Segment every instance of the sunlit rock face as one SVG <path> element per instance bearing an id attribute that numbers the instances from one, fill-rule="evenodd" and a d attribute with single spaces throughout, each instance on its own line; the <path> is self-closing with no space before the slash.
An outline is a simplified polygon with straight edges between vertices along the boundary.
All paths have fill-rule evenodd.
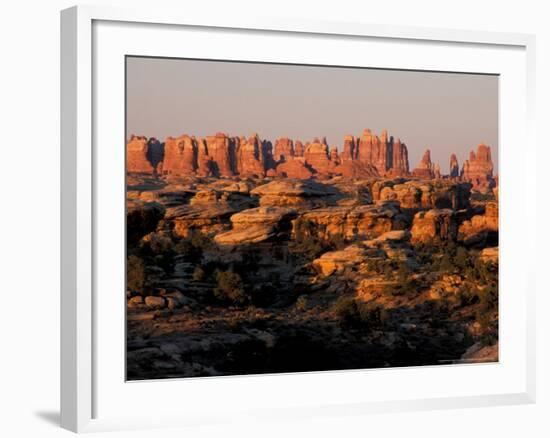
<path id="1" fill-rule="evenodd" d="M 434 179 L 434 174 L 433 165 L 431 159 L 431 154 L 428 148 L 424 153 L 422 158 L 420 162 L 416 168 L 414 168 L 412 173 L 414 177 L 425 179 Z"/>
<path id="2" fill-rule="evenodd" d="M 462 178 L 467 181 L 472 183 L 474 190 L 485 192 L 489 192 L 496 184 L 493 174 L 493 164 L 491 156 L 491 147 L 484 144 L 479 144 L 476 152 L 472 151 L 470 152 L 469 157 L 464 163 L 462 173 Z"/>

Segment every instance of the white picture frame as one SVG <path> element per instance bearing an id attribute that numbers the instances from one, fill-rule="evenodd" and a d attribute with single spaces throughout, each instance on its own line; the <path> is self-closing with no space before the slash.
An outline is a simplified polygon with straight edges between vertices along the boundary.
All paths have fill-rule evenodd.
<path id="1" fill-rule="evenodd" d="M 526 209 L 512 208 L 506 197 L 518 197 L 526 202 L 536 198 L 535 173 L 529 173 L 506 151 L 510 144 L 521 139 L 524 150 L 535 150 L 533 133 L 535 38 L 531 35 L 482 32 L 307 20 L 249 17 L 240 13 L 225 17 L 195 15 L 191 10 L 163 11 L 156 8 L 137 10 L 79 5 L 61 12 L 61 375 L 61 426 L 76 432 L 212 423 L 240 419 L 354 414 L 528 403 L 535 401 L 534 272 L 529 265 L 515 259 L 511 249 L 534 248 L 536 229 L 534 215 L 527 216 Z M 107 326 L 99 322 L 121 313 L 105 314 L 105 300 L 97 300 L 98 286 L 111 278 L 101 266 L 104 261 L 98 256 L 105 248 L 99 237 L 117 230 L 103 231 L 103 219 L 97 208 L 109 183 L 120 184 L 115 168 L 120 162 L 115 159 L 108 166 L 97 152 L 98 142 L 106 138 L 96 124 L 102 122 L 102 98 L 97 93 L 98 76 L 111 73 L 94 64 L 106 51 L 105 41 L 111 42 L 111 58 L 125 52 L 122 35 L 114 26 L 133 25 L 132 36 L 137 36 L 136 27 L 147 27 L 151 33 L 175 32 L 179 29 L 198 30 L 203 34 L 227 30 L 237 31 L 239 39 L 252 41 L 265 33 L 273 37 L 347 38 L 351 41 L 383 41 L 388 44 L 402 44 L 445 48 L 449 45 L 470 49 L 483 48 L 487 57 L 491 51 L 503 53 L 503 63 L 480 60 L 479 72 L 502 74 L 511 79 L 503 84 L 504 100 L 500 106 L 502 146 L 500 157 L 503 230 L 510 230 L 507 238 L 510 260 L 503 266 L 513 266 L 514 270 L 504 274 L 518 287 L 518 295 L 501 309 L 506 321 L 512 324 L 517 313 L 517 332 L 510 339 L 510 345 L 517 346 L 504 357 L 516 357 L 513 372 L 498 374 L 508 366 L 505 359 L 490 369 L 483 364 L 458 368 L 451 377 L 459 382 L 479 373 L 480 382 L 492 376 L 501 376 L 480 392 L 469 391 L 464 380 L 464 390 L 447 394 L 441 391 L 419 396 L 413 390 L 405 394 L 396 389 L 389 397 L 352 395 L 345 387 L 356 379 L 373 379 L 373 374 L 356 372 L 300 373 L 284 376 L 249 376 L 189 380 L 185 389 L 215 396 L 225 403 L 224 393 L 237 390 L 244 395 L 235 401 L 235 410 L 225 411 L 214 403 L 196 401 L 196 411 L 177 406 L 169 412 L 162 408 L 149 407 L 148 415 L 132 415 L 132 410 L 109 410 L 105 394 L 117 405 L 139 394 L 169 394 L 171 386 L 183 384 L 173 380 L 134 383 L 119 381 L 120 388 L 132 388 L 129 393 L 107 391 L 114 379 L 120 380 L 120 368 L 105 361 L 106 354 L 98 354 L 106 344 L 105 329 L 118 335 L 123 320 Z M 296 394 L 297 404 L 286 403 L 284 397 L 273 396 L 269 404 L 257 399 L 246 403 L 245 397 L 260 397 L 254 387 L 272 388 L 279 386 L 315 388 L 326 384 L 325 391 L 302 397 Z M 416 370 L 402 369 L 386 370 L 396 382 L 418 379 L 446 379 L 436 366 Z M 529 224 L 527 236 L 515 236 L 513 229 L 518 220 Z M 447 71 L 452 64 L 439 68 L 446 61 L 434 58 L 424 69 Z M 511 169 L 517 177 L 516 185 L 507 184 Z M 510 65 L 510 75 L 500 72 L 498 65 Z M 160 38 L 148 48 L 149 54 L 162 44 Z M 98 23 L 108 23 L 103 34 L 95 28 Z M 118 75 L 112 87 L 120 83 L 120 70 L 115 69 L 112 75 Z M 115 353 L 123 340 L 108 347 Z M 520 106 L 509 113 L 511 102 Z M 385 377 L 380 373 L 375 376 L 382 382 Z M 517 89 L 509 96 L 505 90 Z M 392 68 L 400 68 L 399 59 Z M 120 122 L 118 113 L 113 123 Z M 172 50 L 166 43 L 163 50 Z M 505 52 L 511 55 L 507 62 Z"/>

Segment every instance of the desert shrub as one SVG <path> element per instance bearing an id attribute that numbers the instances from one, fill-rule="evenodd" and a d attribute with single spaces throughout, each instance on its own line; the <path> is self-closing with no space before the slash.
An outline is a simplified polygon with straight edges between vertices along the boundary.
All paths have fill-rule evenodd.
<path id="1" fill-rule="evenodd" d="M 127 289 L 136 292 L 143 292 L 144 287 L 146 282 L 145 265 L 142 259 L 134 255 L 130 255 L 127 259 Z"/>
<path id="2" fill-rule="evenodd" d="M 478 290 L 478 295 L 480 303 L 480 310 L 488 312 L 497 308 L 498 306 L 498 289 L 495 283 L 488 285 L 484 287 L 479 291 Z"/>
<path id="3" fill-rule="evenodd" d="M 479 298 L 477 294 L 472 290 L 472 286 L 468 284 L 461 284 L 457 293 L 460 305 L 462 307 L 474 304 L 479 302 Z"/>
<path id="4" fill-rule="evenodd" d="M 327 239 L 320 237 L 326 233 L 325 227 L 319 226 L 310 220 L 299 217 L 294 222 L 293 235 L 294 233 L 294 241 L 291 246 L 294 251 L 304 254 L 307 258 L 312 259 L 319 257 L 323 252 L 341 249 L 343 249 L 348 243 L 342 234 L 331 234 Z"/>
<path id="5" fill-rule="evenodd" d="M 465 248 L 460 246 L 461 247 L 458 247 L 455 254 L 453 258 L 454 265 L 462 270 L 463 270 L 471 266 L 471 257 L 469 253 Z"/>
<path id="6" fill-rule="evenodd" d="M 179 254 L 186 255 L 190 260 L 198 263 L 201 261 L 204 251 L 211 250 L 216 247 L 211 237 L 208 236 L 197 230 L 191 230 L 188 236 L 181 239 L 174 247 L 175 252 Z"/>
<path id="7" fill-rule="evenodd" d="M 492 192 L 485 194 L 478 192 L 473 191 L 470 196 L 470 200 L 476 202 L 482 202 L 493 201 L 495 200 L 495 196 Z"/>
<path id="8" fill-rule="evenodd" d="M 333 305 L 332 310 L 334 313 L 339 324 L 344 328 L 356 327 L 361 323 L 361 318 L 357 304 L 354 298 L 346 297 L 340 297 Z"/>
<path id="9" fill-rule="evenodd" d="M 387 312 L 382 306 L 363 303 L 357 305 L 361 321 L 363 325 L 370 329 L 378 329 L 383 327 L 387 319 Z"/>
<path id="10" fill-rule="evenodd" d="M 140 244 L 142 254 L 147 255 L 164 255 L 173 254 L 174 250 L 174 245 L 172 240 L 169 236 L 156 232 L 152 232 L 146 236 L 142 240 Z"/>
<path id="11" fill-rule="evenodd" d="M 216 279 L 217 285 L 214 289 L 214 296 L 221 301 L 233 304 L 244 304 L 248 298 L 245 292 L 243 282 L 240 275 L 231 271 L 216 271 Z"/>
<path id="12" fill-rule="evenodd" d="M 369 330 L 382 328 L 387 319 L 387 313 L 381 306 L 360 302 L 350 297 L 340 297 L 333 305 L 332 309 L 336 317 L 339 324 L 342 328 L 348 328 L 365 329 Z"/>
<path id="13" fill-rule="evenodd" d="M 295 305 L 296 310 L 300 311 L 304 311 L 307 309 L 308 301 L 307 296 L 303 295 L 302 295 L 297 298 Z"/>
<path id="14" fill-rule="evenodd" d="M 215 245 L 211 237 L 197 230 L 192 230 L 188 238 L 192 246 L 197 249 L 206 250 L 212 249 Z"/>

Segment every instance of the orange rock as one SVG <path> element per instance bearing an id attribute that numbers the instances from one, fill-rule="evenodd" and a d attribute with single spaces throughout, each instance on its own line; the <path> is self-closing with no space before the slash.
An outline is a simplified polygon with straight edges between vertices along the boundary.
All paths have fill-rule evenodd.
<path id="1" fill-rule="evenodd" d="M 275 144 L 274 153 L 274 160 L 278 162 L 288 160 L 294 157 L 294 148 L 292 140 L 288 138 L 281 138 L 276 140 Z"/>
<path id="2" fill-rule="evenodd" d="M 242 138 L 237 149 L 237 155 L 236 159 L 238 172 L 241 177 L 263 177 L 265 173 L 262 157 L 261 143 L 258 136 L 254 135 L 248 139 Z"/>
<path id="3" fill-rule="evenodd" d="M 126 159 L 127 163 L 127 172 L 145 173 L 154 174 L 155 169 L 149 159 L 149 144 L 146 137 L 132 135 L 126 146 L 127 151 L 127 155 Z"/>
<path id="4" fill-rule="evenodd" d="M 491 155 L 491 148 L 484 144 L 479 144 L 476 152 L 472 151 L 470 152 L 469 159 L 464 162 L 462 173 L 463 179 L 472 183 L 474 190 L 483 191 L 490 191 L 496 184 L 493 175 L 493 165 Z"/>
<path id="5" fill-rule="evenodd" d="M 184 175 L 194 174 L 197 167 L 197 154 L 196 141 L 187 135 L 183 135 L 177 138 L 169 137 L 165 140 L 163 170 L 163 174 Z"/>
<path id="6" fill-rule="evenodd" d="M 414 169 L 412 173 L 414 177 L 425 179 L 433 179 L 434 177 L 433 164 L 432 166 L 430 150 L 428 148 L 424 153 L 421 161 L 418 166 Z"/>
<path id="7" fill-rule="evenodd" d="M 276 168 L 276 174 L 281 177 L 289 178 L 306 179 L 313 177 L 313 172 L 307 167 L 304 159 L 299 157 L 295 157 L 287 161 L 279 163 Z"/>

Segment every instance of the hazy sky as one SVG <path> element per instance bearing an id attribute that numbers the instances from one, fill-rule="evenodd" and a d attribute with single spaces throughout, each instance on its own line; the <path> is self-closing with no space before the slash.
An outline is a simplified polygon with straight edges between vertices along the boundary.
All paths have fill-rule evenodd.
<path id="1" fill-rule="evenodd" d="M 431 148 L 433 162 L 439 162 L 444 173 L 448 173 L 450 152 L 457 154 L 461 167 L 469 152 L 482 141 L 491 146 L 494 165 L 497 170 L 498 122 L 498 80 L 497 76 L 329 67 L 325 67 L 128 57 L 127 62 L 127 136 L 134 134 L 157 137 L 163 141 L 165 137 L 186 134 L 202 137 L 221 131 L 233 136 L 249 135 L 256 132 L 264 139 L 273 140 L 282 136 L 309 142 L 314 137 L 325 136 L 329 145 L 342 149 L 344 134 L 360 136 L 364 128 L 369 128 L 378 136 L 383 128 L 407 144 L 411 169 L 416 166 L 426 148 Z"/>

